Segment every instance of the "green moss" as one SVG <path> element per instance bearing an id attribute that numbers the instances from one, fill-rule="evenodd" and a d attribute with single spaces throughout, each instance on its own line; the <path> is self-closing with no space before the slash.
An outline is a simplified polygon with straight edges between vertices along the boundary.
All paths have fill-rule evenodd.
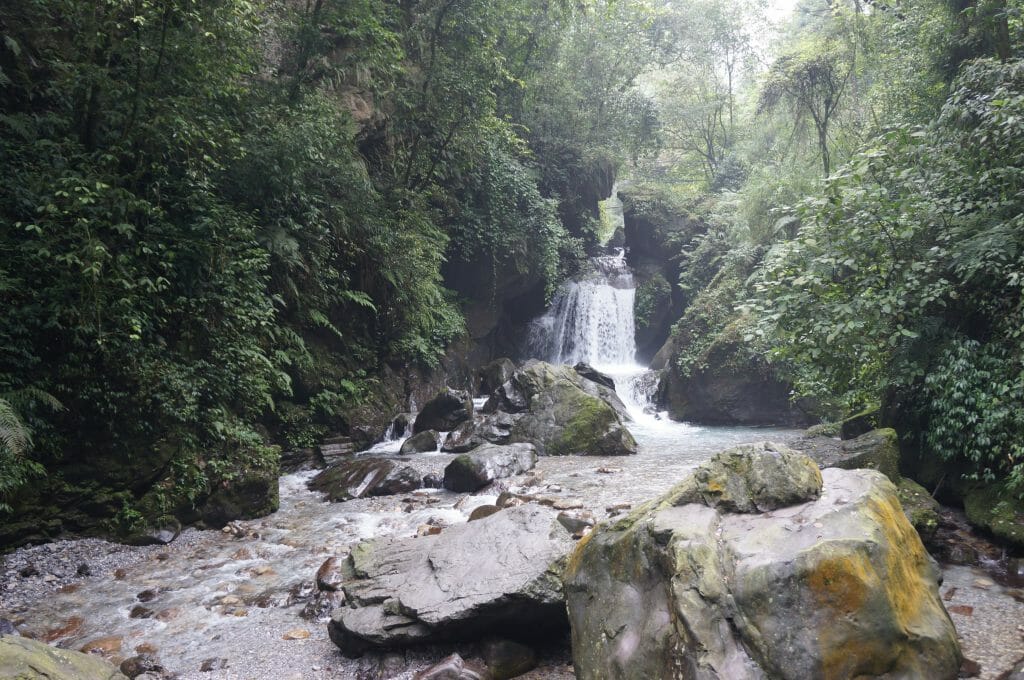
<path id="1" fill-rule="evenodd" d="M 939 525 L 938 504 L 924 487 L 910 479 L 902 478 L 898 485 L 898 494 L 901 505 L 911 524 L 918 532 L 923 540 L 930 540 L 934 535 Z"/>
<path id="2" fill-rule="evenodd" d="M 559 437 L 549 448 L 548 453 L 552 455 L 563 455 L 581 452 L 596 452 L 600 447 L 600 440 L 615 420 L 615 415 L 611 408 L 599 399 L 592 397 L 581 392 L 572 399 L 570 408 L 575 413 L 565 424 Z"/>
<path id="3" fill-rule="evenodd" d="M 987 531 L 999 540 L 1017 548 L 1024 548 L 1024 503 L 1020 498 L 1009 492 L 1004 483 L 977 487 L 967 492 L 964 497 L 964 507 L 968 520 L 973 524 Z"/>
<path id="4" fill-rule="evenodd" d="M 662 309 L 671 304 L 671 288 L 669 283 L 660 273 L 656 273 L 649 279 L 641 284 L 636 290 L 634 309 L 635 324 L 638 329 L 645 329 L 649 328 L 655 315 Z"/>

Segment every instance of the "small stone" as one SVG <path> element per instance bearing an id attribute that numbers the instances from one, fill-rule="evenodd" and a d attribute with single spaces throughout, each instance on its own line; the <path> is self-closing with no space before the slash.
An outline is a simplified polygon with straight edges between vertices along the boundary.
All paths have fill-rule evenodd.
<path id="1" fill-rule="evenodd" d="M 76 572 L 78 576 L 86 577 L 92 575 L 92 571 L 90 566 L 86 563 L 80 563 L 77 567 Z"/>
<path id="2" fill-rule="evenodd" d="M 501 508 L 495 505 L 481 505 L 474 509 L 470 514 L 468 518 L 470 522 L 485 518 L 501 511 Z"/>
<path id="3" fill-rule="evenodd" d="M 986 590 L 995 585 L 993 581 L 986 579 L 980 578 L 973 581 L 973 586 L 977 588 Z"/>
<path id="4" fill-rule="evenodd" d="M 220 605 L 229 606 L 238 605 L 242 603 L 241 598 L 233 595 L 225 595 L 218 601 Z"/>
<path id="5" fill-rule="evenodd" d="M 305 629 L 298 628 L 287 631 L 281 638 L 285 640 L 302 640 L 310 638 L 310 632 Z"/>
<path id="6" fill-rule="evenodd" d="M 64 585 L 57 589 L 57 592 L 63 594 L 68 594 L 73 593 L 79 590 L 81 586 L 76 583 Z"/>
<path id="7" fill-rule="evenodd" d="M 125 569 L 121 568 L 116 568 L 113 573 L 115 580 L 122 580 L 126 577 L 127 573 Z"/>
<path id="8" fill-rule="evenodd" d="M 615 467 L 605 466 L 597 469 L 597 473 L 608 474 L 616 474 L 622 472 L 623 468 L 619 467 Z"/>
<path id="9" fill-rule="evenodd" d="M 964 658 L 961 665 L 960 670 L 959 677 L 963 678 L 978 677 L 981 673 L 982 668 L 979 663 L 968 658 Z"/>
<path id="10" fill-rule="evenodd" d="M 106 657 L 113 655 L 121 651 L 122 643 L 122 638 L 119 636 L 107 636 L 89 641 L 80 648 L 81 653 L 96 654 Z"/>
<path id="11" fill-rule="evenodd" d="M 947 611 L 952 614 L 956 614 L 966 616 L 973 616 L 973 606 L 961 605 L 955 605 L 947 607 Z"/>
<path id="12" fill-rule="evenodd" d="M 84 621 L 81 617 L 73 616 L 68 619 L 60 626 L 56 627 L 45 632 L 41 639 L 46 642 L 52 642 L 65 637 L 68 637 L 77 633 L 83 625 Z"/>
<path id="13" fill-rule="evenodd" d="M 151 656 L 147 654 L 141 654 L 125 660 L 121 663 L 119 668 L 121 672 L 129 678 L 133 679 L 141 675 L 148 673 L 160 673 L 164 672 L 164 668 Z"/>
<path id="14" fill-rule="evenodd" d="M 606 512 L 612 513 L 624 511 L 632 509 L 632 504 L 623 502 L 611 505 L 606 507 Z"/>
<path id="15" fill-rule="evenodd" d="M 247 548 L 244 547 L 237 550 L 231 557 L 235 560 L 249 560 L 253 558 L 250 552 Z"/>
<path id="16" fill-rule="evenodd" d="M 180 608 L 169 608 L 155 613 L 155 619 L 164 622 L 176 619 L 180 614 Z"/>
<path id="17" fill-rule="evenodd" d="M 340 561 L 335 557 L 330 557 L 322 563 L 316 573 L 316 584 L 320 591 L 335 591 L 339 590 L 343 582 L 343 577 L 340 568 Z"/>
<path id="18" fill-rule="evenodd" d="M 211 672 L 211 671 L 224 669 L 228 667 L 228 660 L 223 658 L 210 658 L 205 660 L 201 663 L 200 670 L 202 672 Z"/>
<path id="19" fill-rule="evenodd" d="M 167 561 L 170 557 L 169 553 L 165 552 L 161 552 L 156 555 L 154 559 L 158 561 Z"/>
<path id="20" fill-rule="evenodd" d="M 142 602 L 148 602 L 153 600 L 157 597 L 158 593 L 155 589 L 147 589 L 137 594 L 136 598 Z"/>
<path id="21" fill-rule="evenodd" d="M 21 569 L 18 573 L 21 577 L 26 578 L 37 576 L 39 575 L 39 571 L 35 565 L 30 563 Z"/>
<path id="22" fill-rule="evenodd" d="M 554 493 L 561 493 L 562 491 L 562 487 L 558 485 L 552 484 L 553 485 L 548 485 L 547 490 L 548 491 Z"/>
<path id="23" fill-rule="evenodd" d="M 135 647 L 135 651 L 139 654 L 147 654 L 152 655 L 156 653 L 158 649 L 154 644 L 146 642 L 140 644 Z"/>
<path id="24" fill-rule="evenodd" d="M 958 589 L 957 587 L 951 587 L 943 596 L 944 601 L 951 601 Z"/>
<path id="25" fill-rule="evenodd" d="M 133 619 L 145 619 L 153 617 L 154 611 L 141 605 L 137 605 L 132 608 L 128 616 Z"/>
<path id="26" fill-rule="evenodd" d="M 52 574 L 46 574 L 43 578 L 43 582 L 51 583 L 59 580 L 58 577 Z"/>
<path id="27" fill-rule="evenodd" d="M 579 509 L 583 508 L 583 504 L 581 501 L 572 499 L 558 499 L 552 505 L 552 507 L 557 510 L 566 510 Z"/>
<path id="28" fill-rule="evenodd" d="M 421 537 L 440 534 L 442 531 L 442 527 L 430 525 L 429 523 L 418 526 L 416 536 Z"/>

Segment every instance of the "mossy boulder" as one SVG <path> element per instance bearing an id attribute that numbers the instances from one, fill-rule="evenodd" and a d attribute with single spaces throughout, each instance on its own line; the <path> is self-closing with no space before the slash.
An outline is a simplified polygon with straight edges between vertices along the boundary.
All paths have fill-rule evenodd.
<path id="1" fill-rule="evenodd" d="M 50 646 L 41 642 L 14 636 L 2 636 L 0 640 L 0 678 L 8 678 L 14 680 L 127 680 L 127 677 L 116 668 L 97 656 Z"/>
<path id="2" fill-rule="evenodd" d="M 700 468 L 660 499 L 644 505 L 613 525 L 600 527 L 580 542 L 568 562 L 564 581 L 571 625 L 576 676 L 582 680 L 650 677 L 725 680 L 885 677 L 957 678 L 961 657 L 955 630 L 938 594 L 939 569 L 904 516 L 893 484 L 875 470 L 822 470 L 820 496 L 815 497 L 813 484 L 797 483 L 791 493 L 772 493 L 780 501 L 787 496 L 795 503 L 760 512 L 751 483 L 761 476 L 753 471 L 765 464 L 780 484 L 787 468 L 811 479 L 812 461 L 770 444 L 730 453 Z M 751 502 L 720 503 L 720 491 L 733 489 Z"/>
<path id="3" fill-rule="evenodd" d="M 525 411 L 511 428 L 510 443 L 532 443 L 541 455 L 587 454 L 592 455 L 623 455 L 636 453 L 636 443 L 624 424 L 625 408 L 613 391 L 605 386 L 582 377 L 571 367 L 554 365 L 543 362 L 529 362 L 487 402 L 492 409 L 506 403 L 511 405 L 522 404 Z"/>
<path id="4" fill-rule="evenodd" d="M 968 520 L 974 525 L 988 532 L 1000 542 L 1018 549 L 1024 549 L 1024 503 L 1012 493 L 1002 483 L 993 485 L 977 486 L 964 493 L 964 507 Z"/>
<path id="5" fill-rule="evenodd" d="M 895 430 L 888 428 L 873 430 L 847 441 L 842 441 L 828 437 L 811 435 L 813 427 L 806 436 L 792 443 L 791 447 L 809 455 L 821 468 L 860 469 L 874 469 L 880 471 L 895 484 L 899 484 L 902 478 L 900 474 L 900 454 L 899 439 Z"/>
<path id="6" fill-rule="evenodd" d="M 485 487 L 497 479 L 508 477 L 525 472 L 535 466 L 537 459 L 536 449 L 531 444 L 515 444 L 503 446 L 490 444 L 485 444 L 468 453 L 458 456 L 445 468 L 443 486 L 447 489 L 458 492 L 473 492 Z"/>
<path id="7" fill-rule="evenodd" d="M 907 478 L 901 478 L 897 487 L 900 502 L 907 517 L 911 524 L 926 543 L 933 539 L 938 528 L 940 520 L 938 512 L 939 504 L 929 493 L 926 489 L 916 482 Z"/>
<path id="8" fill-rule="evenodd" d="M 226 479 L 216 486 L 201 507 L 203 521 L 209 526 L 221 527 L 233 520 L 258 518 L 273 513 L 279 508 L 279 497 L 278 470 L 276 465 L 264 468 L 247 470 L 230 479 Z"/>

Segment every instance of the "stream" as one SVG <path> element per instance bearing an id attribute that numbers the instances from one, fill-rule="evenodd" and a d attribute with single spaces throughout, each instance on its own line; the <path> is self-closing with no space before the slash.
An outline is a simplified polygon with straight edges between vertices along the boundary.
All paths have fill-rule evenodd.
<path id="1" fill-rule="evenodd" d="M 671 421 L 649 407 L 654 377 L 633 361 L 633 280 L 621 253 L 597 259 L 592 277 L 565 285 L 548 313 L 536 321 L 529 341 L 532 355 L 569 365 L 585 360 L 612 377 L 633 421 L 627 424 L 639 445 L 638 455 L 623 457 L 566 456 L 541 457 L 535 469 L 470 495 L 426 488 L 404 495 L 329 503 L 305 487 L 315 471 L 280 477 L 280 511 L 261 519 L 232 523 L 222 531 L 187 529 L 169 546 L 129 547 L 89 538 L 22 549 L 0 560 L 0 619 L 12 620 L 22 634 L 73 649 L 90 649 L 116 662 L 143 652 L 152 654 L 166 670 L 186 680 L 365 678 L 407 678 L 456 649 L 471 655 L 473 649 L 456 645 L 345 660 L 327 637 L 326 611 L 316 609 L 314 575 L 326 558 L 345 556 L 356 542 L 373 537 L 413 537 L 423 530 L 465 522 L 475 507 L 493 503 L 501 490 L 528 494 L 566 508 L 584 508 L 600 521 L 665 492 L 698 464 L 715 453 L 741 443 L 768 440 L 784 443 L 798 436 L 798 430 L 774 428 L 700 427 Z M 970 567 L 948 566 L 941 592 L 961 634 L 965 655 L 981 664 L 979 677 L 994 679 L 1024 655 L 1024 593 L 994 581 L 987 572 Z M 438 452 L 399 456 L 401 436 L 356 455 L 387 457 L 414 466 L 421 474 L 440 473 L 455 455 Z M 541 667 L 524 676 L 535 680 L 573 677 L 567 640 L 555 640 L 541 655 Z"/>

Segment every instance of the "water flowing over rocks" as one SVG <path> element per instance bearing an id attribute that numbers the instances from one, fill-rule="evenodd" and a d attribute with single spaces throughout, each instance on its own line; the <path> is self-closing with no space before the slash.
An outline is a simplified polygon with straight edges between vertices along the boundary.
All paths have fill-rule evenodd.
<path id="1" fill-rule="evenodd" d="M 538 460 L 535 447 L 529 444 L 515 444 L 504 446 L 486 444 L 469 453 L 458 456 L 445 468 L 443 486 L 447 489 L 458 492 L 472 492 L 484 488 L 497 479 L 509 477 L 525 472 L 533 468 Z"/>
<path id="2" fill-rule="evenodd" d="M 561 582 L 562 565 L 574 541 L 550 509 L 530 504 L 504 510 L 480 520 L 449 528 L 439 534 L 415 539 L 385 539 L 358 544 L 344 563 L 346 579 L 343 588 L 347 605 L 333 616 L 329 629 L 331 638 L 346 656 L 357 656 L 376 648 L 397 648 L 420 643 L 476 639 L 489 633 L 511 635 L 556 630 L 565 627 L 565 613 Z"/>
<path id="3" fill-rule="evenodd" d="M 955 630 L 938 594 L 938 568 L 903 515 L 892 483 L 876 471 L 826 469 L 819 488 L 809 459 L 773 444 L 724 452 L 661 498 L 643 506 L 612 526 L 597 528 L 570 557 L 565 579 L 577 677 L 583 680 L 644 677 L 709 679 L 901 677 L 956 678 L 961 658 Z"/>

